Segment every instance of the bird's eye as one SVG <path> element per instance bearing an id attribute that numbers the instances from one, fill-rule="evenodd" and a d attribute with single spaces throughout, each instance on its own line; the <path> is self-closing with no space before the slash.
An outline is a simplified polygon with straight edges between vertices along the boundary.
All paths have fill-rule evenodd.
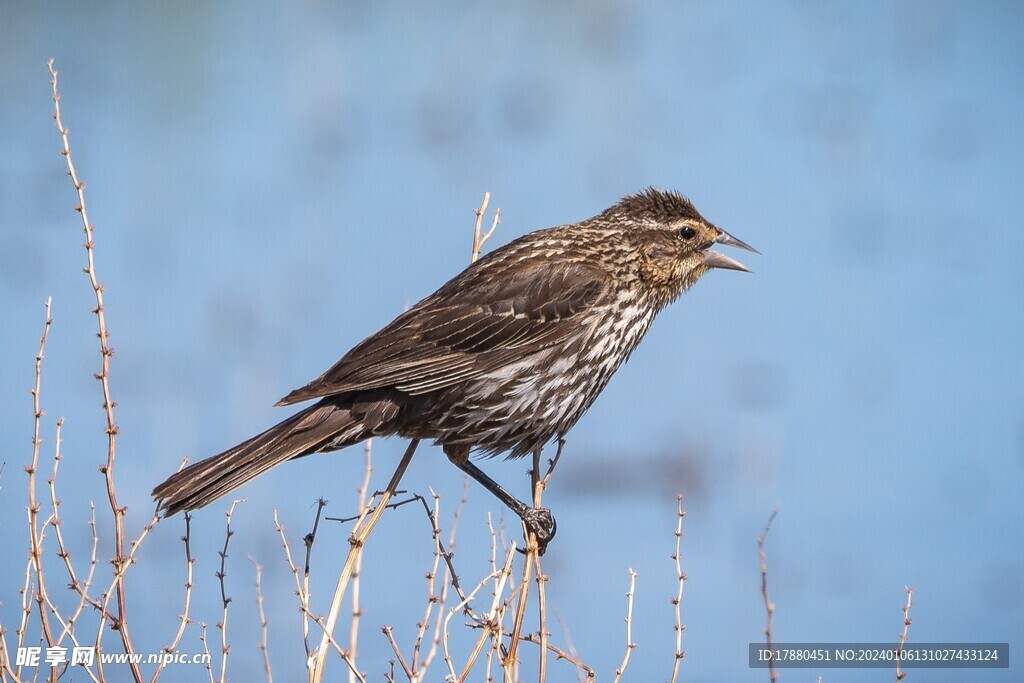
<path id="1" fill-rule="evenodd" d="M 682 227 L 678 232 L 680 237 L 685 240 L 689 240 L 693 239 L 696 235 L 696 231 L 690 226 Z"/>

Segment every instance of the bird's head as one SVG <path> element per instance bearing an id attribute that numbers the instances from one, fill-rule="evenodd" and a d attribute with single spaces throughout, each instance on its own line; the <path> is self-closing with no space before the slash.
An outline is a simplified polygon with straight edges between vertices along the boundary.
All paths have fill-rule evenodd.
<path id="1" fill-rule="evenodd" d="M 621 236 L 628 241 L 631 251 L 639 256 L 639 275 L 664 304 L 672 301 L 690 287 L 705 273 L 712 269 L 725 269 L 751 272 L 745 265 L 711 248 L 716 245 L 732 246 L 758 253 L 756 249 L 737 239 L 701 216 L 691 202 L 676 192 L 649 188 L 641 192 L 626 197 L 600 215 L 605 225 L 621 228 Z"/>

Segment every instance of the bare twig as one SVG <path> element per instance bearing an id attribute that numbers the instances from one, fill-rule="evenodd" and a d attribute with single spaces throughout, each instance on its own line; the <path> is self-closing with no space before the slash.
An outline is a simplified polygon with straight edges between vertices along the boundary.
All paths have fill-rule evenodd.
<path id="1" fill-rule="evenodd" d="M 51 615 L 56 619 L 62 630 L 61 639 L 65 634 L 69 636 L 74 646 L 79 647 L 80 643 L 76 637 L 72 623 L 65 620 L 60 611 L 47 594 L 46 596 L 42 596 L 46 607 Z M 54 517 L 51 515 L 44 523 L 39 539 L 41 544 L 45 535 L 45 527 L 53 524 Z M 88 676 L 96 683 L 100 683 L 96 674 L 87 667 L 85 670 Z M 50 680 L 55 680 L 54 675 L 54 671 L 51 671 Z M 62 677 L 63 672 L 57 672 L 56 678 Z"/>
<path id="2" fill-rule="evenodd" d="M 352 575 L 352 595 L 349 646 L 349 654 L 353 662 L 356 663 L 358 648 L 359 624 L 363 611 L 361 597 L 361 577 L 363 557 L 361 547 L 357 555 Z M 364 445 L 364 476 L 357 492 L 359 510 L 365 510 L 372 472 L 372 439 L 368 439 Z M 355 683 L 356 678 L 353 672 L 348 671 L 348 683 Z"/>
<path id="3" fill-rule="evenodd" d="M 435 538 L 436 550 L 439 550 L 446 563 L 444 580 L 442 586 L 439 605 L 436 613 L 431 646 L 427 654 L 423 659 L 417 672 L 422 678 L 438 651 L 442 636 L 441 626 L 447 600 L 449 585 L 454 587 L 461 600 L 464 597 L 452 561 L 456 544 L 456 533 L 461 514 L 468 499 L 469 479 L 468 474 L 464 479 L 462 497 L 453 515 L 453 519 L 448 538 L 448 552 L 445 552 L 439 537 Z M 472 613 L 467 603 L 467 613 Z M 439 532 L 435 519 L 434 527 Z"/>
<path id="4" fill-rule="evenodd" d="M 28 475 L 28 487 L 29 497 L 28 516 L 30 539 L 30 556 L 36 576 L 36 599 L 44 636 L 48 647 L 52 647 L 55 643 L 45 605 L 47 594 L 43 569 L 40 532 L 38 522 L 38 514 L 41 506 L 36 499 L 36 474 L 40 449 L 42 443 L 41 432 L 42 409 L 40 400 L 42 360 L 52 321 L 51 314 L 51 298 L 45 301 L 45 320 L 35 360 L 35 382 L 31 393 L 33 398 L 34 432 L 31 464 L 25 468 Z M 56 667 L 51 670 L 51 680 L 56 681 Z"/>
<path id="5" fill-rule="evenodd" d="M 31 556 L 26 563 L 25 569 L 23 586 L 18 590 L 21 596 L 20 625 L 15 629 L 18 636 L 17 646 L 19 649 L 23 647 L 26 641 L 27 627 L 32 610 L 31 599 L 31 595 L 35 592 L 31 582 L 32 564 L 33 564 Z M 22 665 L 18 664 L 15 676 L 20 678 L 22 669 Z"/>
<path id="6" fill-rule="evenodd" d="M 349 539 L 350 549 L 338 580 L 326 623 L 322 624 L 323 632 L 320 645 L 315 654 L 315 662 L 310 672 L 310 683 L 317 683 L 322 681 L 328 643 L 333 640 L 333 632 L 355 563 L 361 548 L 365 543 L 397 490 L 401 479 L 408 467 L 419 441 L 415 438 L 410 443 L 391 479 L 386 490 L 381 494 L 377 503 L 372 510 L 368 507 L 364 510 L 364 514 L 356 524 Z"/>
<path id="7" fill-rule="evenodd" d="M 497 208 L 490 228 L 487 232 L 482 234 L 482 224 L 491 196 L 489 192 L 486 191 L 480 208 L 474 210 L 476 217 L 473 239 L 473 243 L 471 255 L 471 263 L 475 263 L 479 257 L 484 244 L 492 235 L 500 222 L 501 210 Z"/>
<path id="8" fill-rule="evenodd" d="M 503 630 L 501 625 L 506 606 L 501 600 L 508 579 L 511 575 L 511 568 L 516 548 L 513 541 L 506 555 L 505 562 L 500 572 L 493 572 L 479 582 L 469 595 L 450 609 L 444 623 L 443 649 L 445 661 L 449 669 L 449 678 L 460 683 L 464 682 L 472 669 L 479 654 L 488 637 L 495 641 L 500 641 Z M 456 675 L 448 646 L 449 636 L 449 622 L 455 613 L 469 604 L 481 588 L 494 578 L 498 578 L 499 582 L 494 594 L 490 611 L 484 615 L 483 623 L 485 627 L 480 636 L 460 674 Z"/>
<path id="9" fill-rule="evenodd" d="M 433 509 L 424 497 L 415 493 L 406 499 L 391 503 L 383 507 L 394 509 L 419 502 L 431 527 L 431 534 L 435 546 L 434 559 L 430 570 L 426 576 L 428 584 L 428 599 L 424 617 L 417 624 L 417 634 L 409 667 L 416 681 L 423 680 L 427 668 L 437 652 L 442 639 L 441 628 L 444 606 L 447 600 L 447 591 L 450 585 L 455 590 L 461 600 L 467 598 L 462 590 L 457 573 L 452 562 L 453 553 L 446 549 L 441 537 L 442 530 L 439 523 L 439 496 L 432 492 L 436 505 Z M 463 496 L 454 514 L 452 527 L 449 537 L 449 544 L 453 546 L 455 542 L 455 534 L 459 517 L 468 497 L 468 479 L 463 488 Z M 434 621 L 434 633 L 430 649 L 425 657 L 420 657 L 431 617 L 435 610 L 435 605 L 439 605 Z M 445 563 L 445 575 L 440 594 L 435 593 L 436 577 L 442 558 Z M 361 520 L 366 514 L 365 509 L 361 515 L 346 518 L 326 517 L 327 520 L 345 523 L 354 520 Z M 477 619 L 467 602 L 463 607 L 470 618 Z M 395 491 L 396 495 L 406 491 Z"/>
<path id="10" fill-rule="evenodd" d="M 563 635 L 569 654 L 572 658 L 567 660 L 578 665 L 578 677 L 580 683 L 587 683 L 593 680 L 596 674 L 592 668 L 584 664 L 574 644 L 569 627 L 565 622 L 557 610 L 555 610 L 555 614 L 562 629 Z"/>
<path id="11" fill-rule="evenodd" d="M 426 573 L 427 591 L 427 600 L 424 615 L 417 625 L 417 633 L 414 643 L 411 661 L 411 672 L 418 672 L 419 659 L 423 640 L 430 623 L 434 607 L 440 603 L 440 595 L 435 593 L 435 579 L 440 566 L 440 561 L 444 553 L 440 538 L 441 530 L 437 522 L 440 515 L 440 496 L 431 489 L 434 505 L 433 510 L 428 512 L 428 517 L 431 521 L 432 531 L 432 537 L 435 547 L 431 569 Z"/>
<path id="12" fill-rule="evenodd" d="M 394 638 L 393 634 L 393 630 L 391 626 L 383 626 L 382 631 L 392 648 L 403 671 L 410 682 L 414 682 L 417 680 L 413 671 L 406 662 L 397 643 Z"/>
<path id="13" fill-rule="evenodd" d="M 571 652 L 567 652 L 552 644 L 548 643 L 545 648 L 554 654 L 558 660 L 563 660 L 568 662 L 576 667 L 582 681 L 589 682 L 595 680 L 596 676 L 595 670 L 581 661 L 578 656 Z M 537 634 L 528 634 L 520 637 L 521 641 L 540 645 L 540 640 Z"/>
<path id="14" fill-rule="evenodd" d="M 222 606 L 222 617 L 217 626 L 221 633 L 221 662 L 220 683 L 224 683 L 226 679 L 226 671 L 228 655 L 230 651 L 227 640 L 227 630 L 229 605 L 232 599 L 227 596 L 225 580 L 226 574 L 226 562 L 230 540 L 234 533 L 231 527 L 231 518 L 237 504 L 247 499 L 234 499 L 226 513 L 225 539 L 222 550 L 218 553 L 220 557 L 220 568 L 216 574 L 220 587 Z"/>
<path id="15" fill-rule="evenodd" d="M 535 567 L 536 580 L 538 591 L 538 607 L 539 631 L 538 635 L 540 648 L 539 657 L 539 676 L 538 681 L 546 681 L 547 651 L 549 647 L 548 638 L 550 634 L 547 630 L 547 621 L 546 585 L 548 578 L 542 571 L 539 555 L 535 554 L 533 559 Z"/>
<path id="16" fill-rule="evenodd" d="M 15 672 L 11 662 L 10 654 L 6 637 L 6 630 L 0 624 L 0 679 L 3 683 L 7 683 L 8 677 L 16 683 L 20 683 L 20 680 Z M 0 473 L 2 473 L 4 466 L 0 463 Z"/>
<path id="17" fill-rule="evenodd" d="M 34 567 L 36 572 L 36 590 L 31 593 L 39 606 L 40 618 L 47 647 L 59 646 L 66 637 L 70 637 L 75 646 L 81 645 L 75 635 L 75 623 L 85 606 L 86 600 L 93 602 L 88 596 L 88 589 L 96 563 L 96 545 L 95 514 L 92 515 L 92 559 L 87 580 L 84 586 L 78 581 L 60 528 L 59 501 L 56 496 L 55 481 L 60 459 L 60 433 L 64 420 L 57 420 L 52 475 L 46 481 L 49 488 L 52 513 L 39 527 L 38 514 L 41 507 L 36 498 L 36 474 L 39 466 L 40 422 L 43 414 L 39 401 L 42 360 L 51 323 L 49 298 L 46 303 L 46 319 L 36 359 L 36 382 L 32 390 L 35 420 L 32 464 L 25 469 L 29 475 L 29 500 L 28 515 L 31 544 L 28 565 L 26 569 L 26 586 L 23 595 L 24 614 L 22 624 L 17 632 L 19 645 L 24 641 L 29 614 L 29 573 Z M 63 560 L 72 578 L 71 588 L 78 591 L 82 597 L 74 611 L 65 619 L 49 596 L 43 574 L 42 553 L 46 526 L 53 526 L 58 548 L 57 555 Z M 60 626 L 60 634 L 54 641 L 49 624 L 49 617 L 51 613 Z M 55 681 L 64 674 L 54 666 L 50 671 L 49 680 Z M 89 669 L 84 669 L 89 678 L 98 683 L 97 675 Z M 6 669 L 0 669 L 0 677 L 6 676 Z M 18 666 L 18 674 L 11 673 L 15 678 L 21 673 Z"/>
<path id="18" fill-rule="evenodd" d="M 201 628 L 200 641 L 202 645 L 205 656 L 205 667 L 207 671 L 210 683 L 215 683 L 215 681 L 211 665 L 212 661 L 211 653 L 208 646 L 207 635 L 207 623 L 201 623 Z"/>
<path id="19" fill-rule="evenodd" d="M 498 536 L 493 524 L 491 513 L 487 512 L 487 525 L 491 539 L 490 548 L 490 561 L 492 572 L 496 577 L 498 576 L 496 563 L 497 557 Z M 498 579 L 496 578 L 494 582 L 494 587 L 492 590 L 492 597 L 497 589 Z"/>
<path id="20" fill-rule="evenodd" d="M 322 498 L 318 498 L 316 511 L 311 531 L 303 538 L 305 550 L 303 577 L 303 590 L 306 597 L 305 605 L 308 610 L 311 593 L 309 582 L 310 570 L 311 554 L 323 510 L 328 502 Z M 304 617 L 304 638 L 308 630 L 308 623 Z"/>
<path id="21" fill-rule="evenodd" d="M 676 683 L 681 662 L 685 656 L 685 652 L 682 647 L 682 635 L 685 628 L 682 622 L 681 605 L 685 581 L 688 577 L 683 571 L 681 565 L 681 549 L 682 525 L 686 512 L 682 506 L 682 495 L 677 493 L 677 525 L 675 533 L 675 548 L 672 558 L 674 560 L 678 579 L 678 586 L 676 595 L 672 598 L 675 614 L 675 631 L 676 637 L 675 658 L 670 683 Z"/>
<path id="22" fill-rule="evenodd" d="M 328 639 L 328 642 L 340 656 L 349 669 L 359 683 L 366 683 L 365 677 L 356 667 L 349 654 L 346 650 L 342 649 L 333 636 L 328 630 L 327 626 L 322 617 L 318 616 L 310 615 L 313 620 L 321 629 Z"/>
<path id="23" fill-rule="evenodd" d="M 909 617 L 909 613 L 912 602 L 913 589 L 905 585 L 906 601 L 902 609 L 903 615 L 903 629 L 900 636 L 900 645 L 896 654 L 896 677 L 897 683 L 903 680 L 907 677 L 907 673 L 901 670 L 901 661 L 907 639 L 909 627 L 913 620 Z"/>
<path id="24" fill-rule="evenodd" d="M 275 527 L 281 538 L 286 560 L 295 581 L 296 587 L 296 594 L 299 599 L 300 607 L 303 617 L 303 639 L 307 662 L 309 662 L 311 655 L 308 634 L 308 621 L 310 612 L 309 607 L 309 597 L 299 576 L 299 570 L 293 561 L 290 549 L 290 545 L 287 539 L 283 526 L 279 523 L 277 511 L 275 509 L 273 515 Z"/>
<path id="25" fill-rule="evenodd" d="M 626 626 L 626 649 L 621 663 L 618 669 L 616 669 L 615 676 L 612 683 L 618 683 L 626 669 L 632 652 L 636 648 L 636 644 L 632 640 L 632 634 L 631 630 L 634 595 L 635 591 L 635 583 L 637 575 L 630 567 L 629 571 L 630 577 L 630 587 L 627 593 L 627 613 L 625 618 Z"/>
<path id="26" fill-rule="evenodd" d="M 159 516 L 154 512 L 153 516 L 143 528 L 138 537 L 130 543 L 128 555 L 119 563 L 110 584 L 102 596 L 98 609 L 102 615 L 107 615 L 107 619 L 112 621 L 111 628 L 121 623 L 120 621 L 113 621 L 109 614 L 108 607 L 116 587 L 123 582 L 123 576 L 135 562 L 135 556 L 145 539 L 159 521 Z M 98 656 L 102 651 L 102 637 L 104 632 L 105 620 L 101 619 L 99 624 L 95 642 L 97 668 L 100 679 L 104 678 L 102 671 L 102 659 Z"/>
<path id="27" fill-rule="evenodd" d="M 762 533 L 758 539 L 758 554 L 760 562 L 761 580 L 761 589 L 766 611 L 766 625 L 764 631 L 766 639 L 766 646 L 769 651 L 773 651 L 773 634 L 772 629 L 773 623 L 774 605 L 769 598 L 768 589 L 768 570 L 764 548 L 765 540 L 779 509 L 775 509 L 770 515 Z M 770 681 L 776 681 L 778 677 L 774 664 L 774 660 L 770 658 L 768 665 Z"/>
<path id="28" fill-rule="evenodd" d="M 544 476 L 540 480 L 534 487 L 535 505 L 539 506 L 540 503 L 537 492 L 538 485 L 542 493 L 546 489 L 548 482 L 559 462 L 563 452 L 566 443 L 564 438 L 559 438 L 557 444 L 556 453 L 554 457 L 548 461 L 548 466 Z M 536 463 L 533 471 L 537 471 Z"/>
<path id="29" fill-rule="evenodd" d="M 7 644 L 4 630 L 0 627 L 0 681 L 7 683 L 9 676 L 12 683 L 22 683 L 16 675 L 12 666 Z"/>
<path id="30" fill-rule="evenodd" d="M 184 548 L 186 563 L 186 575 L 184 604 L 178 629 L 172 641 L 164 650 L 167 654 L 173 654 L 179 645 L 187 626 L 192 621 L 189 616 L 193 583 L 193 566 L 195 562 L 191 555 L 191 515 L 188 511 L 184 513 L 185 533 L 181 538 Z M 165 667 L 161 666 L 156 668 L 149 683 L 156 683 Z"/>
<path id="31" fill-rule="evenodd" d="M 537 544 L 536 535 L 532 532 L 526 531 L 524 526 L 524 533 L 527 537 L 526 556 L 523 563 L 524 564 L 519 593 L 519 601 L 514 618 L 511 636 L 507 654 L 503 657 L 502 664 L 506 681 L 514 681 L 513 668 L 516 662 L 516 657 L 518 650 L 518 645 L 523 624 L 531 579 L 531 573 L 534 566 L 533 560 L 537 553 Z"/>
<path id="32" fill-rule="evenodd" d="M 304 640 L 307 656 L 307 668 L 310 674 L 314 673 L 315 659 L 320 655 L 310 649 L 308 637 L 308 623 L 310 619 L 320 627 L 330 646 L 335 649 L 347 665 L 349 670 L 359 683 L 365 683 L 365 678 L 358 670 L 349 652 L 342 649 L 335 639 L 322 618 L 312 613 L 309 605 L 310 595 L 299 576 L 300 571 L 293 561 L 288 540 L 283 527 L 278 520 L 276 509 L 274 515 L 275 526 L 281 538 L 286 560 L 293 575 L 296 585 L 296 595 L 298 596 L 303 617 L 304 629 Z"/>
<path id="33" fill-rule="evenodd" d="M 72 159 L 67 128 L 62 124 L 57 76 L 52 58 L 48 63 L 51 79 L 54 108 L 53 116 L 62 141 L 62 150 L 78 199 L 75 209 L 80 214 L 86 239 L 85 244 L 87 259 L 86 273 L 95 297 L 96 305 L 93 311 L 97 319 L 99 345 L 101 357 L 101 370 L 96 376 L 101 385 L 106 423 L 107 447 L 107 459 L 101 470 L 104 475 L 107 493 L 114 520 L 115 555 L 114 560 L 118 611 L 116 629 L 120 634 L 124 650 L 130 655 L 134 652 L 127 622 L 127 601 L 123 578 L 125 565 L 123 520 L 126 510 L 118 504 L 113 476 L 116 451 L 116 437 L 118 433 L 108 379 L 110 359 L 114 351 L 109 345 L 104 306 L 104 288 L 97 279 L 94 255 L 93 225 L 89 222 L 85 203 L 84 184 L 80 181 Z M 138 683 L 144 681 L 137 662 L 131 661 L 130 666 L 133 679 Z"/>
<path id="34" fill-rule="evenodd" d="M 58 645 L 62 643 L 65 636 L 71 634 L 78 619 L 87 602 L 97 607 L 98 602 L 91 598 L 88 594 L 97 563 L 98 536 L 96 530 L 94 505 L 90 502 L 90 523 L 92 534 L 92 547 L 89 569 L 84 583 L 79 581 L 71 560 L 71 555 L 65 546 L 59 509 L 61 502 L 56 493 L 56 481 L 59 465 L 62 459 L 61 453 L 63 418 L 56 422 L 56 431 L 53 470 L 51 476 L 47 481 L 49 487 L 52 510 L 52 525 L 58 545 L 58 555 L 63 561 L 70 579 L 69 588 L 79 593 L 80 599 L 77 606 L 67 620 L 67 626 L 57 641 Z"/>
<path id="35" fill-rule="evenodd" d="M 365 506 L 358 514 L 346 517 L 337 517 L 327 516 L 323 519 L 343 524 L 350 522 L 359 522 L 365 519 L 368 512 Z M 386 509 L 394 510 L 414 503 L 424 501 L 423 497 L 418 494 L 412 494 L 409 498 L 389 503 L 383 507 Z M 407 494 L 406 490 L 396 490 L 393 494 L 398 495 Z M 384 492 L 378 491 L 373 494 L 374 498 Z"/>
<path id="36" fill-rule="evenodd" d="M 15 681 L 14 673 L 10 658 L 6 637 L 6 630 L 0 621 L 0 681 L 7 683 L 9 674 Z M 3 464 L 0 464 L 0 475 L 3 471 Z"/>
<path id="37" fill-rule="evenodd" d="M 262 592 L 262 571 L 263 567 L 250 554 L 249 558 L 255 569 L 255 587 L 256 601 L 261 629 L 261 639 L 258 646 L 263 659 L 267 683 L 272 683 L 273 680 L 268 650 L 268 628 L 269 622 L 265 616 Z"/>
<path id="38" fill-rule="evenodd" d="M 544 591 L 547 578 L 541 570 L 539 544 L 535 534 L 527 529 L 524 522 L 523 529 L 527 542 L 519 601 L 513 623 L 513 628 L 507 653 L 502 662 L 506 681 L 514 678 L 513 673 L 529 592 L 528 586 L 531 580 L 531 570 L 535 569 L 537 574 L 541 648 L 539 660 L 539 680 L 543 681 L 546 674 L 546 655 L 547 651 L 546 598 Z M 565 444 L 564 439 L 559 439 L 556 454 L 549 462 L 545 475 L 540 475 L 540 461 L 542 450 L 538 447 L 533 454 L 533 465 L 529 472 L 534 509 L 542 507 L 542 499 L 549 480 L 562 454 Z"/>
<path id="39" fill-rule="evenodd" d="M 540 646 L 539 661 L 539 681 L 544 682 L 546 678 L 546 659 L 548 647 L 547 639 L 550 634 L 547 629 L 546 598 L 546 583 L 548 578 L 542 571 L 539 551 L 533 554 L 538 590 L 539 629 Z M 560 459 L 566 442 L 563 438 L 559 438 L 555 456 L 549 461 L 546 473 L 540 479 L 539 470 L 540 449 L 535 452 L 531 477 L 533 485 L 533 491 L 534 507 L 541 507 L 543 493 L 546 489 L 549 480 Z"/>

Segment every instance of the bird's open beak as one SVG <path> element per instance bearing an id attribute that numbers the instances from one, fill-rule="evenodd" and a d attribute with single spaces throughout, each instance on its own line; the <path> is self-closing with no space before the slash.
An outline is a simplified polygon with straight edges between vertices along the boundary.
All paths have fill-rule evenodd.
<path id="1" fill-rule="evenodd" d="M 704 253 L 704 265 L 709 268 L 728 269 L 746 272 L 752 272 L 748 267 L 729 257 L 714 251 L 709 250 Z M 755 253 L 760 254 L 757 250 L 744 242 L 723 231 L 718 228 L 720 234 L 715 240 L 718 244 L 736 247 Z"/>
<path id="2" fill-rule="evenodd" d="M 746 243 L 719 229 L 720 234 L 715 241 L 720 244 L 727 246 L 737 247 L 760 255 L 760 252 Z"/>

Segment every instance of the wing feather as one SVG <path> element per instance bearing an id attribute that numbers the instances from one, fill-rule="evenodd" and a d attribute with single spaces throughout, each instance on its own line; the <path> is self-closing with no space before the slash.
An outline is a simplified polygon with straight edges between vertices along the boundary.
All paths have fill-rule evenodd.
<path id="1" fill-rule="evenodd" d="M 481 376 L 525 355 L 562 342 L 584 323 L 580 314 L 609 295 L 612 283 L 603 271 L 583 263 L 557 263 L 540 260 L 520 264 L 487 278 L 472 268 L 359 344 L 319 378 L 281 399 L 280 406 L 334 394 L 381 388 L 393 388 L 414 395 L 442 389 Z"/>

